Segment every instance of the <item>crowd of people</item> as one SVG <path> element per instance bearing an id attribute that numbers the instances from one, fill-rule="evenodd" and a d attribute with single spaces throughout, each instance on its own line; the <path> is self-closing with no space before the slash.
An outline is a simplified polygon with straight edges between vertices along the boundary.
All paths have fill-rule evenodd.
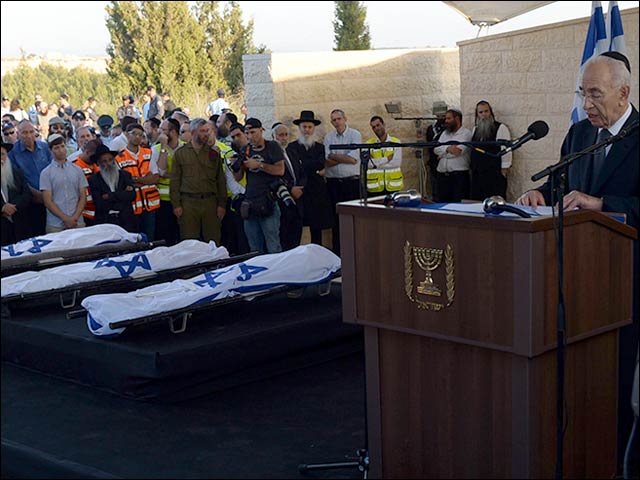
<path id="1" fill-rule="evenodd" d="M 115 117 L 96 114 L 96 99 L 90 98 L 82 109 L 74 110 L 66 94 L 60 95 L 59 105 L 49 105 L 37 96 L 34 105 L 25 112 L 17 100 L 2 99 L 2 245 L 7 245 L 29 237 L 100 223 L 116 223 L 129 231 L 144 233 L 149 241 L 162 238 L 170 246 L 183 239 L 213 240 L 235 254 L 250 252 L 277 253 L 300 245 L 303 227 L 309 227 L 312 243 L 323 244 L 322 230 L 332 229 L 332 250 L 340 256 L 340 242 L 336 203 L 360 198 L 362 160 L 368 162 L 366 189 L 373 194 L 384 195 L 404 189 L 401 147 L 372 148 L 366 157 L 358 150 L 336 149 L 331 146 L 363 143 L 361 132 L 349 126 L 346 112 L 336 107 L 329 116 L 333 129 L 321 139 L 315 128 L 322 123 L 311 110 L 303 110 L 290 126 L 278 121 L 271 126 L 268 139 L 261 119 L 250 117 L 240 122 L 224 98 L 222 88 L 205 110 L 207 118 L 190 119 L 188 110 L 175 107 L 168 93 L 160 94 L 150 85 L 141 111 L 131 95 L 125 95 Z M 496 119 L 491 104 L 483 99 L 475 107 L 475 129 L 464 128 L 462 110 L 452 107 L 439 112 L 437 122 L 428 129 L 427 140 L 464 142 L 437 146 L 429 151 L 435 202 L 458 202 L 466 198 L 480 200 L 493 195 L 505 196 L 511 154 L 497 155 L 500 148 L 490 143 L 511 138 L 508 128 Z M 568 173 L 563 207 L 623 212 L 629 225 L 639 228 L 638 143 L 637 134 L 592 155 L 592 160 L 573 164 Z M 630 66 L 625 56 L 610 52 L 586 63 L 580 91 L 588 118 L 570 128 L 562 147 L 562 156 L 581 150 L 634 124 L 637 130 L 638 112 L 630 103 Z M 638 301 L 634 303 L 634 322 L 621 332 L 620 399 L 629 399 L 631 373 L 638 342 Z M 516 203 L 532 207 L 554 203 L 549 183 L 524 193 Z M 371 137 L 368 144 L 401 142 L 387 131 L 384 119 L 377 115 L 370 118 Z M 638 290 L 638 240 L 634 242 L 634 290 Z M 629 421 L 621 417 L 619 435 L 629 433 Z M 473 148 L 468 142 L 489 142 L 487 148 Z"/>

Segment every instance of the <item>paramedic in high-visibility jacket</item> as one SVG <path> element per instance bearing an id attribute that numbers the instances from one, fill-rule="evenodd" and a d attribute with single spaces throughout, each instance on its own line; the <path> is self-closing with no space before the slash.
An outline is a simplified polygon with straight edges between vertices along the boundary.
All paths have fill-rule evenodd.
<path id="1" fill-rule="evenodd" d="M 367 173 L 367 188 L 368 192 L 376 195 L 382 195 L 402 190 L 403 188 L 403 177 L 401 169 L 402 159 L 402 150 L 399 146 L 398 148 L 392 148 L 372 149 L 370 152 L 370 161 Z M 376 136 L 369 139 L 365 142 L 369 144 L 380 143 L 400 143 L 399 139 L 390 135 L 387 133 L 384 121 L 380 116 L 373 116 L 370 121 L 370 125 Z"/>

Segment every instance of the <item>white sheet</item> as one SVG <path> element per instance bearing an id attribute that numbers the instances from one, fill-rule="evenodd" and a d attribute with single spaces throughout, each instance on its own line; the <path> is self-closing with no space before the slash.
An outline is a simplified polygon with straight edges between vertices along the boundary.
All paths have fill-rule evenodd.
<path id="1" fill-rule="evenodd" d="M 151 250 L 132 253 L 103 259 L 60 266 L 40 271 L 28 271 L 2 279 L 2 297 L 16 294 L 41 292 L 94 281 L 127 277 L 138 278 L 158 272 L 190 265 L 193 265 L 230 257 L 226 247 L 217 247 L 215 242 L 206 243 L 195 240 L 186 240 L 171 247 L 158 247 Z"/>
<path id="2" fill-rule="evenodd" d="M 138 233 L 130 233 L 117 225 L 107 224 L 94 225 L 96 226 L 64 230 L 62 231 L 28 239 L 1 248 L 1 260 L 5 259 L 58 251 L 64 251 L 103 245 L 119 244 L 127 242 L 134 243 L 145 241 L 145 236 Z"/>
<path id="3" fill-rule="evenodd" d="M 241 295 L 250 296 L 257 292 L 281 285 L 310 285 L 328 281 L 332 274 L 340 269 L 340 258 L 325 248 L 314 244 L 308 244 L 283 253 L 263 255 L 250 259 L 245 262 L 209 272 L 187 280 L 177 280 L 152 286 L 124 294 L 94 295 L 83 300 L 82 305 L 88 311 L 87 322 L 89 330 L 97 336 L 116 336 L 123 332 L 125 328 L 111 329 L 109 323 L 123 320 L 140 318 L 174 310 L 209 301 Z"/>

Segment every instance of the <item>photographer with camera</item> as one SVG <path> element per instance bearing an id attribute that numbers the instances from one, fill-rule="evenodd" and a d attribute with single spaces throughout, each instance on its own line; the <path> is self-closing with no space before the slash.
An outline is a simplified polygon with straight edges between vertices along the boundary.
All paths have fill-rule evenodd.
<path id="1" fill-rule="evenodd" d="M 284 175 L 285 171 L 284 156 L 282 148 L 275 142 L 264 140 L 262 122 L 255 118 L 249 118 L 246 123 L 245 130 L 250 144 L 241 151 L 245 158 L 242 162 L 239 171 L 234 172 L 234 177 L 238 182 L 247 175 L 246 197 L 241 206 L 241 215 L 244 220 L 244 228 L 252 251 L 257 251 L 261 253 L 278 253 L 282 251 L 279 235 L 280 227 L 280 210 L 270 187 L 275 179 Z"/>
<path id="2" fill-rule="evenodd" d="M 240 182 L 236 181 L 233 174 L 240 171 L 245 157 L 238 153 L 248 146 L 248 141 L 242 124 L 236 123 L 230 127 L 230 135 L 232 139 L 230 152 L 222 154 L 225 160 L 225 173 L 227 184 L 227 211 L 222 223 L 222 245 L 226 247 L 231 255 L 247 254 L 251 250 L 244 231 L 244 221 L 240 214 L 241 203 L 245 198 L 246 177 Z M 223 147 L 229 148 L 221 142 L 216 140 L 216 146 Z"/>
<path id="3" fill-rule="evenodd" d="M 285 158 L 285 175 L 272 184 L 272 189 L 276 194 L 281 211 L 280 238 L 283 251 L 292 249 L 300 245 L 303 225 L 303 203 L 302 198 L 306 180 L 300 161 L 289 157 L 286 149 L 289 142 L 289 127 L 277 121 L 272 127 L 272 138 L 282 147 Z"/>

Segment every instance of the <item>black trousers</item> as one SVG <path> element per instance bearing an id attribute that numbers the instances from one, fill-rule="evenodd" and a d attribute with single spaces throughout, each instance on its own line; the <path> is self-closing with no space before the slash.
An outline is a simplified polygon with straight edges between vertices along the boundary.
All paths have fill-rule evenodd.
<path id="1" fill-rule="evenodd" d="M 444 173 L 438 172 L 437 176 L 438 190 L 438 198 L 434 201 L 441 203 L 454 203 L 459 202 L 463 199 L 470 199 L 470 182 L 469 171 L 453 171 L 455 172 Z"/>
<path id="2" fill-rule="evenodd" d="M 156 215 L 155 234 L 155 240 L 165 240 L 167 246 L 171 246 L 180 242 L 180 231 L 176 216 L 173 212 L 173 207 L 171 202 L 161 200 L 160 207 L 157 211 Z"/>
<path id="3" fill-rule="evenodd" d="M 498 195 L 506 199 L 507 180 L 502 174 L 500 170 L 496 171 L 494 170 L 482 171 L 472 170 L 471 175 L 471 194 L 470 198 L 472 199 L 481 201 L 489 197 Z"/>
<path id="4" fill-rule="evenodd" d="M 337 203 L 358 199 L 360 195 L 359 177 L 350 177 L 346 178 L 327 178 L 327 187 L 331 203 L 333 207 L 334 220 L 332 230 L 332 250 L 336 255 L 340 256 L 340 243 L 339 220 L 336 208 Z"/>
<path id="5" fill-rule="evenodd" d="M 281 214 L 280 221 L 280 239 L 282 251 L 290 250 L 300 245 L 303 225 L 303 218 L 297 206 L 298 205 L 286 206 L 283 202 L 279 201 L 278 202 Z"/>
<path id="6" fill-rule="evenodd" d="M 232 200 L 227 198 L 226 212 L 221 225 L 221 245 L 225 246 L 231 255 L 240 255 L 249 253 L 250 249 L 244 230 L 244 222 L 238 211 L 232 209 Z"/>

